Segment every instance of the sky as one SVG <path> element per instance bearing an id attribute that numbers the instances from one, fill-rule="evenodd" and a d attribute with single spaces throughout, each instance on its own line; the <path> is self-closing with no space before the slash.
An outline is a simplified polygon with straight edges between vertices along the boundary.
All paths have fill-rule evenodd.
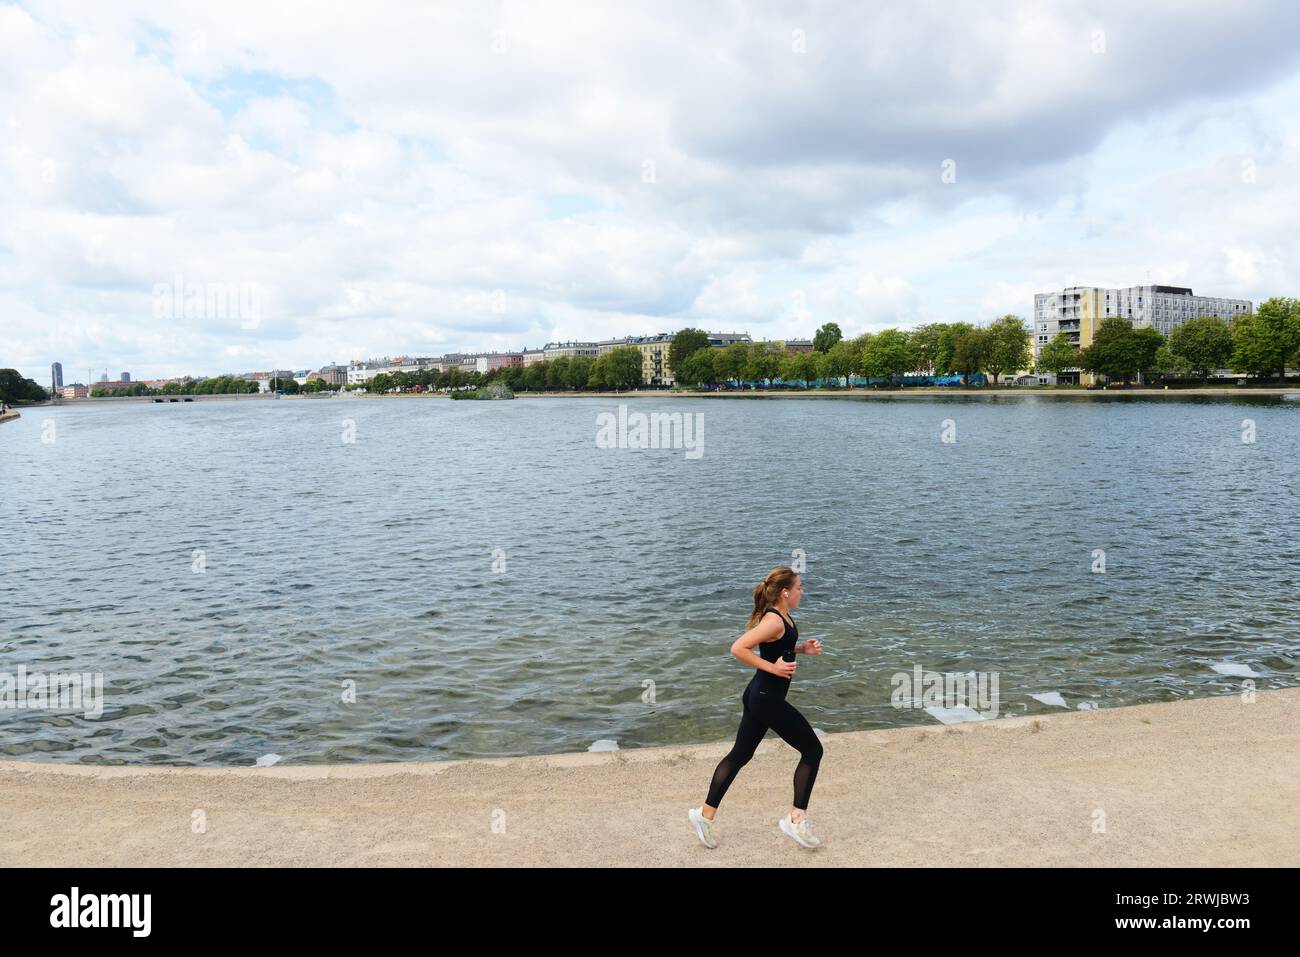
<path id="1" fill-rule="evenodd" d="M 476 3 L 0 0 L 0 362 L 46 385 L 51 361 L 63 362 L 65 383 L 129 371 L 135 379 L 309 368 L 371 357 L 539 347 L 551 341 L 671 332 L 688 325 L 773 339 L 807 337 L 832 320 L 848 335 L 933 321 L 987 322 L 1008 312 L 1030 318 L 1034 293 L 1076 285 L 1186 284 L 1199 294 L 1253 299 L 1296 294 L 1300 254 L 1300 6 L 1285 2 L 1082 2 Z"/>

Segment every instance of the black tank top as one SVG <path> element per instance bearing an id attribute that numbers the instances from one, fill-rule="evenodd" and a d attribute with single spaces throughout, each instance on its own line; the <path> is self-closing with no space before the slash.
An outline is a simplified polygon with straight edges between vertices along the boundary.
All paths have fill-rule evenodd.
<path id="1" fill-rule="evenodd" d="M 757 648 L 761 658 L 768 662 L 775 662 L 781 659 L 784 654 L 795 650 L 798 632 L 792 621 L 773 608 L 763 614 L 777 614 L 781 619 L 785 628 L 783 636 L 776 640 L 759 644 Z M 790 680 L 756 668 L 754 681 L 761 690 L 768 692 L 774 691 L 783 696 L 790 686 Z"/>

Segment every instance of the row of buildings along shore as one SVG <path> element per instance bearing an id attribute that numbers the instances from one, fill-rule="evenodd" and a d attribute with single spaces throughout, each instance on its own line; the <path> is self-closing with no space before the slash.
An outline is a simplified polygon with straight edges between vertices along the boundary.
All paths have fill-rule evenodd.
<path id="1" fill-rule="evenodd" d="M 363 385 L 380 373 L 444 372 L 459 368 L 464 373 L 483 373 L 503 367 L 524 366 L 560 358 L 586 357 L 593 360 L 617 348 L 635 348 L 641 353 L 644 385 L 669 386 L 675 383 L 667 357 L 675 333 L 661 333 L 654 335 L 625 337 L 593 342 L 570 341 L 549 343 L 538 349 L 465 353 L 453 352 L 441 356 L 421 357 L 403 356 L 351 361 L 348 365 L 333 363 L 311 370 L 279 370 L 230 374 L 231 378 L 257 382 L 261 392 L 270 392 L 275 380 L 293 379 L 300 385 L 318 378 L 333 387 Z M 137 385 L 160 388 L 172 381 L 187 381 L 189 377 L 176 380 L 133 380 L 127 371 L 111 381 L 106 374 L 89 386 L 82 383 L 63 384 L 63 366 L 57 362 L 51 367 L 51 392 L 64 398 L 85 398 L 98 389 L 113 391 Z M 754 341 L 747 332 L 708 333 L 710 347 L 723 348 L 733 343 Z M 812 340 L 795 338 L 772 343 L 792 352 L 812 352 Z"/>
<path id="2" fill-rule="evenodd" d="M 541 362 L 564 358 L 587 358 L 593 360 L 617 348 L 634 348 L 641 353 L 643 385 L 652 386 L 672 386 L 675 382 L 668 358 L 675 332 L 654 335 L 624 337 L 599 341 L 570 341 L 549 343 L 541 348 L 499 352 L 451 353 L 437 357 L 400 357 L 361 361 L 355 360 L 347 366 L 333 365 L 322 367 L 318 376 L 333 386 L 364 384 L 381 373 L 436 371 L 443 372 L 457 368 L 466 373 L 484 373 L 500 368 L 514 366 L 526 367 Z M 743 332 L 709 332 L 709 346 L 723 348 L 736 342 L 753 342 L 751 335 Z M 789 351 L 812 352 L 812 341 L 807 339 L 790 339 L 773 343 Z"/>
<path id="3" fill-rule="evenodd" d="M 1166 336 L 1190 318 L 1214 315 L 1226 320 L 1252 313 L 1252 301 L 1195 295 L 1190 287 L 1162 285 L 1119 287 L 1077 286 L 1035 295 L 1030 334 L 1035 367 L 1041 350 L 1060 332 L 1079 348 L 1090 346 L 1103 319 L 1114 317 L 1129 319 L 1135 327 L 1153 327 Z M 333 388 L 363 385 L 380 373 L 462 370 L 466 374 L 579 356 L 594 359 L 617 348 L 635 348 L 641 353 L 643 385 L 670 386 L 676 383 L 667 357 L 675 332 L 595 341 L 551 342 L 541 348 L 512 351 L 454 353 L 433 357 L 398 356 L 329 364 L 314 370 L 278 370 L 237 374 L 230 377 L 257 382 L 261 392 L 271 391 L 275 379 L 294 379 L 300 384 L 320 378 Z M 83 398 L 99 387 L 111 391 L 141 384 L 159 389 L 171 380 L 135 380 L 126 371 L 111 382 L 106 375 L 90 386 L 79 383 L 63 385 L 61 364 L 55 362 L 51 372 L 52 392 L 65 398 Z M 1025 371 L 1021 378 L 1043 384 L 1080 382 L 1080 370 L 1068 370 L 1058 375 Z M 721 349 L 735 342 L 753 342 L 748 332 L 709 332 L 709 345 Z M 812 340 L 795 338 L 772 343 L 791 352 L 812 352 Z"/>

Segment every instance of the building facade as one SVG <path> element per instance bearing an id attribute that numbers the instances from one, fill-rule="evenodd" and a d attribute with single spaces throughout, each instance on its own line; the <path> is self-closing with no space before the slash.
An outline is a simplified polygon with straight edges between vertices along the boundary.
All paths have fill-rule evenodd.
<path id="1" fill-rule="evenodd" d="M 627 345 L 638 350 L 642 357 L 642 380 L 644 385 L 657 386 L 671 386 L 675 382 L 669 362 L 669 352 L 674 336 L 670 333 L 662 333 L 651 336 L 630 337 Z"/>
<path id="2" fill-rule="evenodd" d="M 341 387 L 347 383 L 347 367 L 339 365 L 335 363 L 321 367 L 318 372 L 319 377 L 332 387 Z"/>
<path id="3" fill-rule="evenodd" d="M 60 362 L 53 362 L 51 369 L 52 394 L 58 395 L 64 387 L 63 376 L 63 369 Z"/>
<path id="4" fill-rule="evenodd" d="M 1033 325 L 1034 360 L 1058 333 L 1063 333 L 1079 349 L 1092 344 L 1096 331 L 1105 318 L 1119 317 L 1130 320 L 1134 327 L 1153 327 L 1166 336 L 1189 319 L 1201 316 L 1217 316 L 1225 320 L 1252 312 L 1252 301 L 1193 295 L 1192 288 L 1161 285 L 1145 285 L 1122 288 L 1088 287 L 1069 287 L 1058 292 L 1036 294 L 1034 298 Z M 1062 374 L 1061 381 L 1079 381 L 1078 369 Z"/>
<path id="5" fill-rule="evenodd" d="M 594 360 L 599 356 L 599 344 L 595 342 L 582 342 L 570 341 L 568 342 L 547 343 L 542 350 L 544 360 L 549 361 L 562 357 L 567 358 L 585 357 Z"/>
<path id="6" fill-rule="evenodd" d="M 753 342 L 751 337 L 748 333 L 744 333 L 726 332 L 728 333 L 708 333 L 710 347 L 723 348 L 736 342 Z M 809 340 L 809 352 L 811 349 L 811 343 Z M 793 341 L 802 341 L 800 340 L 790 340 Z"/>

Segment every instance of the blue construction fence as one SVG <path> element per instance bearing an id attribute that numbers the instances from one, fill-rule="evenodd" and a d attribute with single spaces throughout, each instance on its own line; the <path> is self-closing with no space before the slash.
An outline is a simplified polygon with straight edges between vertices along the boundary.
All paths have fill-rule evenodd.
<path id="1" fill-rule="evenodd" d="M 982 372 L 968 376 L 966 382 L 961 375 L 913 375 L 878 377 L 848 376 L 848 385 L 855 387 L 886 387 L 891 388 L 984 386 L 988 381 Z M 723 384 L 724 388 L 839 388 L 845 387 L 845 377 L 833 379 L 817 379 L 807 382 L 803 380 L 786 381 L 778 378 L 768 381 L 741 380 L 738 385 L 731 383 Z"/>

